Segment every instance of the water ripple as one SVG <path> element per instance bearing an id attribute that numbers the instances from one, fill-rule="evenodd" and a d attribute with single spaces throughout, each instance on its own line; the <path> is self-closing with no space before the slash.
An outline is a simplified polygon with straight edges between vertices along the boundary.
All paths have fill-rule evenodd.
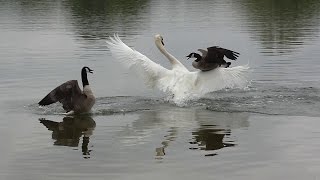
<path id="1" fill-rule="evenodd" d="M 291 88 L 285 87 L 277 87 L 279 88 L 265 89 L 258 89 L 254 88 L 246 90 L 229 90 L 220 91 L 206 95 L 205 97 L 197 100 L 187 102 L 183 108 L 203 108 L 211 111 L 222 112 L 228 112 L 232 113 L 237 112 L 247 112 L 274 115 L 294 115 L 315 116 L 319 116 L 320 114 L 317 108 L 320 104 L 320 97 L 319 95 L 320 89 L 312 87 Z M 91 114 L 95 116 L 105 116 L 117 114 L 123 114 L 151 110 L 171 108 L 177 106 L 171 102 L 166 100 L 168 98 L 151 98 L 135 96 L 118 96 L 116 97 L 105 97 L 97 98 L 96 104 L 92 110 Z M 40 107 L 36 104 L 32 104 L 26 107 L 36 114 L 45 115 L 50 115 L 63 114 L 64 111 L 59 103 L 58 103 L 44 107 Z"/>

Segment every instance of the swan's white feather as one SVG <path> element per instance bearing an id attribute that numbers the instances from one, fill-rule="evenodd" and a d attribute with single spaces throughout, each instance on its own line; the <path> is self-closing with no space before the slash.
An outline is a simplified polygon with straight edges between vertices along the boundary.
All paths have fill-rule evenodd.
<path id="1" fill-rule="evenodd" d="M 178 104 L 183 104 L 184 102 L 193 98 L 197 98 L 207 93 L 220 90 L 227 88 L 243 88 L 247 86 L 248 82 L 246 77 L 249 67 L 247 66 L 238 66 L 230 68 L 217 68 L 213 70 L 205 72 L 199 71 L 190 72 L 184 68 L 174 68 L 169 70 L 147 58 L 146 56 L 124 44 L 119 37 L 116 35 L 107 42 L 107 45 L 113 57 L 130 69 L 134 69 L 136 73 L 142 76 L 145 80 L 147 85 L 151 85 L 159 89 L 164 92 L 168 92 L 172 94 L 173 101 Z"/>
<path id="2" fill-rule="evenodd" d="M 154 62 L 144 55 L 137 51 L 129 47 L 121 41 L 121 40 L 117 34 L 116 33 L 112 39 L 111 36 L 109 41 L 106 41 L 107 45 L 111 52 L 113 57 L 120 62 L 126 67 L 130 69 L 131 69 L 145 80 L 147 85 L 154 87 L 159 79 L 160 79 L 167 76 L 172 73 L 167 69 L 160 65 Z"/>
<path id="3" fill-rule="evenodd" d="M 220 67 L 210 71 L 205 72 L 199 71 L 196 72 L 198 77 L 196 83 L 195 87 L 199 88 L 198 89 L 197 91 L 201 94 L 203 94 L 223 89 L 230 88 L 243 88 L 247 86 L 248 84 L 247 75 L 249 67 L 250 66 L 247 65 L 243 66 L 239 66 L 228 68 Z"/>

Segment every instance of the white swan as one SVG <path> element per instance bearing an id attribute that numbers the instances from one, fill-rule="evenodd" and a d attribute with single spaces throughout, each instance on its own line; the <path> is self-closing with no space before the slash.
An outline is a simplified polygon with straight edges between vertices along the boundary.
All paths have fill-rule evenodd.
<path id="1" fill-rule="evenodd" d="M 248 82 L 246 78 L 247 70 L 250 68 L 246 65 L 229 68 L 220 67 L 213 70 L 204 72 L 198 71 L 191 72 L 178 60 L 174 56 L 167 52 L 164 46 L 162 36 L 158 34 L 159 35 L 155 35 L 155 43 L 160 52 L 165 55 L 172 65 L 172 69 L 170 70 L 154 62 L 139 52 L 129 47 L 121 41 L 117 34 L 106 41 L 112 55 L 116 59 L 128 68 L 132 69 L 145 80 L 147 85 L 157 88 L 164 92 L 168 92 L 172 94 L 173 101 L 178 104 L 182 104 L 187 100 L 200 97 L 205 94 L 211 92 L 227 88 L 243 88 L 247 86 Z"/>

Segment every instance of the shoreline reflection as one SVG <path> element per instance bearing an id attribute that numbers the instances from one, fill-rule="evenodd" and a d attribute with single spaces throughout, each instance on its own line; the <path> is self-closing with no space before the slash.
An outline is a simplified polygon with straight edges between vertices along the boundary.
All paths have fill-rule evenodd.
<path id="1" fill-rule="evenodd" d="M 320 14 L 319 12 L 320 2 L 315 0 L 303 1 L 284 1 L 254 0 L 242 0 L 238 3 L 244 3 L 246 6 L 240 6 L 242 16 L 246 18 L 244 25 L 249 28 L 250 36 L 262 45 L 262 53 L 266 55 L 275 55 L 290 54 L 296 51 L 304 45 L 314 41 L 318 35 L 317 34 L 319 30 L 319 23 L 318 19 Z"/>

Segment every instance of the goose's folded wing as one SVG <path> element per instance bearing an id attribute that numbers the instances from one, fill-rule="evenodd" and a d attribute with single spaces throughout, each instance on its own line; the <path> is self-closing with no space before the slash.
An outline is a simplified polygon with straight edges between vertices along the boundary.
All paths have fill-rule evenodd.
<path id="1" fill-rule="evenodd" d="M 230 59 L 232 60 L 236 60 L 240 54 L 240 53 L 226 49 L 216 46 L 211 47 L 207 48 L 208 50 L 208 57 L 217 58 L 223 58 L 223 56 L 225 56 Z"/>
<path id="2" fill-rule="evenodd" d="M 201 71 L 197 72 L 197 80 L 195 85 L 198 90 L 202 93 L 207 93 L 224 89 L 233 88 L 244 88 L 248 85 L 249 81 L 248 80 L 249 67 L 250 66 L 247 65 L 243 66 L 238 66 L 230 68 L 226 68 L 220 67 L 210 71 L 203 72 Z"/>
<path id="3" fill-rule="evenodd" d="M 120 62 L 126 67 L 130 69 L 133 69 L 136 73 L 144 78 L 147 83 L 153 82 L 158 80 L 163 77 L 170 72 L 169 71 L 169 70 L 158 64 L 154 62 L 144 55 L 137 51 L 129 47 L 124 43 L 121 40 L 118 36 L 119 35 L 114 35 L 114 38 L 110 37 L 110 39 L 106 41 L 108 47 L 113 57 Z"/>
<path id="4" fill-rule="evenodd" d="M 54 89 L 41 100 L 38 104 L 42 106 L 48 105 L 59 101 L 60 102 L 63 104 L 64 109 L 70 109 L 73 104 L 73 99 L 82 95 L 82 92 L 78 85 L 78 84 L 77 80 L 71 80 L 62 84 Z"/>

